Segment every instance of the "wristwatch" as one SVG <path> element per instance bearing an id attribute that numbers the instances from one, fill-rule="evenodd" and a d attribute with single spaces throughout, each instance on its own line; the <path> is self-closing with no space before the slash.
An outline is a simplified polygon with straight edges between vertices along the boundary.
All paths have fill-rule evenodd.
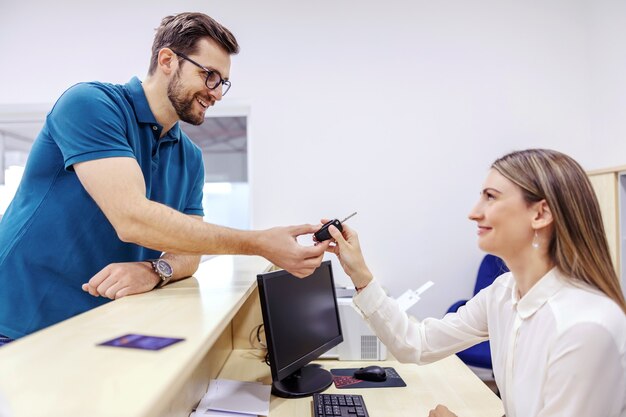
<path id="1" fill-rule="evenodd" d="M 161 258 L 157 259 L 146 260 L 151 263 L 152 267 L 156 274 L 160 277 L 161 281 L 157 284 L 155 288 L 160 288 L 167 284 L 171 279 L 173 275 L 173 269 L 171 265 L 165 260 Z"/>

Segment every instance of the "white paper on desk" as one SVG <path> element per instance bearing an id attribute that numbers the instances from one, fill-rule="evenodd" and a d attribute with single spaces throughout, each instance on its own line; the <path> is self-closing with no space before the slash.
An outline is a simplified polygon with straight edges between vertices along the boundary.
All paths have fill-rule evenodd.
<path id="1" fill-rule="evenodd" d="M 246 414 L 267 416 L 269 413 L 271 386 L 253 382 L 238 381 L 223 379 L 211 380 L 206 394 L 199 405 L 197 411 L 208 410 L 227 411 Z"/>
<path id="2" fill-rule="evenodd" d="M 189 417 L 258 417 L 255 415 L 244 413 L 229 412 L 213 410 L 207 410 L 203 412 L 198 411 L 192 412 Z"/>
<path id="3" fill-rule="evenodd" d="M 209 407 L 213 400 L 215 399 L 218 385 L 217 380 L 213 379 L 215 380 L 210 380 L 209 385 L 207 391 L 201 400 L 196 409 L 197 412 L 202 413 L 209 411 Z"/>

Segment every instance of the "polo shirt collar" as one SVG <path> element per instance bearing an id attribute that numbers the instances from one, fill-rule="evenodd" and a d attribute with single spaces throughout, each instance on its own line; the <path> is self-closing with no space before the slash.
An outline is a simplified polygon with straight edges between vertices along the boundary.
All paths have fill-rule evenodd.
<path id="1" fill-rule="evenodd" d="M 517 284 L 513 279 L 513 286 L 511 295 L 513 305 L 516 306 L 519 316 L 523 319 L 527 319 L 540 309 L 550 298 L 566 285 L 565 279 L 561 277 L 559 272 L 555 266 L 547 273 L 520 299 Z"/>
<path id="2" fill-rule="evenodd" d="M 142 82 L 137 77 L 133 77 L 126 85 L 131 97 L 135 111 L 136 117 L 138 122 L 142 123 L 157 124 L 157 122 L 150 108 L 142 86 Z"/>
<path id="3" fill-rule="evenodd" d="M 176 122 L 174 126 L 169 130 L 167 134 L 163 139 L 165 140 L 166 138 L 172 141 L 177 142 L 180 140 L 181 135 L 181 131 L 180 127 L 179 122 Z"/>
<path id="4" fill-rule="evenodd" d="M 151 126 L 157 125 L 161 129 L 163 128 L 157 121 L 149 106 L 141 81 L 137 77 L 133 77 L 126 85 L 134 108 L 136 117 L 138 122 L 153 125 Z M 181 132 L 178 121 L 161 140 L 177 142 L 180 140 Z"/>

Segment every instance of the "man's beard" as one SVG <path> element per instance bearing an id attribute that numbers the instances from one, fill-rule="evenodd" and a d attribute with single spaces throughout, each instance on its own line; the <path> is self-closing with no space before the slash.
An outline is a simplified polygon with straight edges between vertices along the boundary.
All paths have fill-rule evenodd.
<path id="1" fill-rule="evenodd" d="M 204 121 L 204 114 L 201 114 L 194 110 L 194 106 L 197 101 L 193 96 L 191 97 L 185 96 L 180 78 L 180 68 L 176 73 L 174 77 L 170 82 L 168 86 L 167 95 L 179 118 L 181 120 L 193 125 L 201 125 Z"/>

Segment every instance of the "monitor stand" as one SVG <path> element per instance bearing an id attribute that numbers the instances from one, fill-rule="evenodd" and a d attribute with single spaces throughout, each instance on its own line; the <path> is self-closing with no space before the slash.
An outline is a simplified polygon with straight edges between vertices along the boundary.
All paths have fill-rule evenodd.
<path id="1" fill-rule="evenodd" d="M 272 385 L 272 394 L 279 397 L 290 398 L 294 398 L 310 396 L 316 393 L 323 391 L 331 385 L 333 381 L 332 375 L 329 371 L 322 369 L 319 365 L 313 364 L 309 364 L 298 370 L 287 377 L 279 381 L 274 381 Z"/>

